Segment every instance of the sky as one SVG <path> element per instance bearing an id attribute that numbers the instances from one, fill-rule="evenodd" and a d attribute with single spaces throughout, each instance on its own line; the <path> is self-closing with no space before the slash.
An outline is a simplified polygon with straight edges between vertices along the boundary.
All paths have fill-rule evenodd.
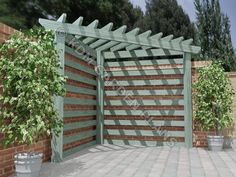
<path id="1" fill-rule="evenodd" d="M 222 11 L 229 16 L 231 24 L 231 31 L 232 41 L 235 49 L 236 47 L 236 10 L 236 0 L 220 0 L 221 4 Z M 189 16 L 190 18 L 193 22 L 196 21 L 195 9 L 194 4 L 194 0 L 177 0 L 178 4 L 182 6 L 184 10 Z M 144 12 L 145 10 L 145 0 L 130 0 L 133 4 L 141 7 Z"/>

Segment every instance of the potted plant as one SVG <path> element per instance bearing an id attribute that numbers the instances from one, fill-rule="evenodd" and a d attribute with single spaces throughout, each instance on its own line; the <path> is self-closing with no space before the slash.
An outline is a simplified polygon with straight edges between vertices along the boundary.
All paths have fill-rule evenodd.
<path id="1" fill-rule="evenodd" d="M 0 74 L 3 85 L 3 92 L 0 98 L 2 105 L 0 113 L 0 130 L 5 136 L 3 143 L 5 146 L 24 143 L 25 144 L 31 145 L 45 135 L 51 136 L 52 130 L 57 136 L 62 129 L 62 122 L 58 117 L 56 110 L 54 108 L 53 96 L 63 96 L 65 91 L 64 88 L 65 78 L 59 74 L 58 69 L 60 65 L 57 52 L 55 49 L 54 44 L 53 33 L 42 29 L 33 29 L 26 33 L 16 33 L 0 47 Z M 38 152 L 23 152 L 15 155 L 16 176 L 33 177 L 38 176 L 41 167 L 42 159 L 42 154 Z"/>
<path id="2" fill-rule="evenodd" d="M 193 84 L 194 92 L 194 97 L 195 97 L 194 101 L 195 105 L 194 118 L 198 125 L 204 130 L 210 131 L 213 130 L 215 131 L 215 136 L 208 136 L 208 146 L 209 150 L 219 151 L 223 149 L 224 135 L 223 137 L 222 130 L 227 127 L 228 127 L 232 124 L 233 120 L 231 116 L 232 109 L 233 95 L 234 93 L 229 80 L 227 76 L 224 72 L 224 70 L 220 63 L 212 63 L 198 70 L 198 76 L 197 81 Z"/>

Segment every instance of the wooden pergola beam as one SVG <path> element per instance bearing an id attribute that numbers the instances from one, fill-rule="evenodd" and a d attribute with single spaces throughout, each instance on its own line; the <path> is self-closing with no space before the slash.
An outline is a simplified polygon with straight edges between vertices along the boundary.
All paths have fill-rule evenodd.
<path id="1" fill-rule="evenodd" d="M 141 50 L 125 51 L 107 52 L 103 52 L 103 54 L 105 59 L 114 59 L 131 58 L 136 58 L 147 57 L 151 57 L 175 55 L 183 55 L 183 52 L 175 51 L 171 50 L 157 49 L 151 49 L 145 50 L 139 49 Z"/>
<path id="2" fill-rule="evenodd" d="M 160 48 L 164 49 L 173 50 L 190 53 L 197 54 L 200 52 L 201 48 L 197 46 L 193 46 L 171 41 L 167 42 L 168 41 L 155 40 L 150 38 L 146 38 L 132 35 L 121 34 L 123 35 L 117 35 L 112 32 L 99 29 L 91 29 L 90 27 L 78 26 L 74 24 L 65 23 L 49 20 L 43 19 L 39 19 L 39 23 L 47 29 L 50 29 L 56 31 L 64 32 L 68 34 L 77 35 L 87 37 L 102 39 L 106 40 L 115 41 L 122 43 L 136 44 L 137 45 L 155 48 Z"/>

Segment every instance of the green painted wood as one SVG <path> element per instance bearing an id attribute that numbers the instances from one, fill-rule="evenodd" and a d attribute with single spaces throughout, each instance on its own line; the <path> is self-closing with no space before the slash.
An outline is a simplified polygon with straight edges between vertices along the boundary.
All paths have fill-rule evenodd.
<path id="1" fill-rule="evenodd" d="M 105 125 L 131 125 L 148 126 L 152 126 L 150 127 L 154 126 L 158 127 L 165 126 L 171 126 L 182 127 L 186 124 L 185 123 L 184 121 L 170 121 L 152 120 L 148 121 L 144 120 L 105 120 Z"/>
<path id="2" fill-rule="evenodd" d="M 96 115 L 96 110 L 82 110 L 78 111 L 64 111 L 64 116 L 65 120 L 67 118 L 73 117 L 88 116 L 92 116 Z"/>
<path id="3" fill-rule="evenodd" d="M 80 75 L 69 72 L 65 72 L 65 76 L 69 77 L 68 78 L 73 80 L 76 81 L 92 85 L 96 85 L 96 80 L 93 80 L 86 77 L 84 77 Z"/>
<path id="4" fill-rule="evenodd" d="M 110 23 L 108 24 L 102 28 L 100 29 L 106 31 L 111 31 L 112 27 L 113 27 L 113 23 Z M 83 40 L 83 43 L 88 44 L 92 42 L 96 41 L 96 38 L 87 38 Z"/>
<path id="5" fill-rule="evenodd" d="M 78 51 L 67 46 L 65 46 L 66 53 L 68 53 L 78 58 L 79 59 L 83 60 L 83 61 L 87 62 L 92 65 L 96 65 L 96 61 L 87 55 L 82 54 Z"/>
<path id="6" fill-rule="evenodd" d="M 184 145 L 184 143 L 180 142 L 171 143 L 165 142 L 149 141 L 143 141 L 127 140 L 109 140 L 105 139 L 104 142 L 106 144 L 111 144 L 120 146 L 125 145 L 133 146 L 138 147 L 150 147 L 163 146 L 174 147 L 172 146 L 177 147 L 183 147 Z"/>
<path id="7" fill-rule="evenodd" d="M 171 41 L 174 42 L 178 42 L 179 43 L 183 41 L 184 39 L 185 38 L 181 36 L 181 37 L 176 38 Z"/>
<path id="8" fill-rule="evenodd" d="M 138 37 L 142 37 L 147 38 L 151 35 L 152 31 L 151 30 L 147 30 L 149 31 L 146 31 L 143 33 L 139 35 L 138 36 Z M 126 50 L 130 50 L 128 51 L 133 50 L 141 47 L 138 45 L 133 44 L 128 46 L 127 45 Z"/>
<path id="9" fill-rule="evenodd" d="M 64 98 L 64 104 L 80 105 L 96 105 L 96 100 L 88 99 L 74 98 Z"/>
<path id="10" fill-rule="evenodd" d="M 183 59 L 181 58 L 177 58 L 173 59 L 159 59 L 147 60 L 131 61 L 115 62 L 109 62 L 109 60 L 105 62 L 105 66 L 113 67 L 134 66 L 140 66 L 157 65 L 161 65 L 178 64 L 183 64 Z"/>
<path id="11" fill-rule="evenodd" d="M 128 43 L 133 44 L 150 47 L 156 48 L 160 48 L 164 49 L 173 50 L 184 52 L 188 52 L 190 53 L 197 54 L 199 53 L 201 49 L 200 47 L 181 44 L 181 45 L 177 43 L 164 41 L 156 40 L 145 38 L 137 38 L 136 36 L 128 35 L 122 34 L 124 35 L 117 35 L 111 32 L 105 32 L 98 29 L 92 29 L 88 27 L 73 25 L 75 24 L 63 23 L 45 19 L 39 19 L 39 23 L 47 29 L 55 30 L 60 28 L 64 30 L 67 34 L 76 35 L 87 37 L 91 37 L 101 39 L 123 43 Z"/>
<path id="12" fill-rule="evenodd" d="M 155 106 L 160 105 L 158 106 L 164 105 L 162 106 L 167 105 L 167 106 L 170 105 L 184 105 L 184 101 L 180 99 L 178 100 L 132 100 L 134 101 L 129 100 L 125 101 L 126 100 L 105 100 L 105 105 L 112 106 L 138 106 L 136 107 L 141 106 Z"/>
<path id="13" fill-rule="evenodd" d="M 81 26 L 83 22 L 83 17 L 79 17 L 79 18 L 75 20 L 72 24 L 79 26 Z M 78 39 L 82 38 L 82 36 L 76 36 L 77 40 Z"/>
<path id="14" fill-rule="evenodd" d="M 156 40 L 160 40 L 163 35 L 163 33 L 161 32 L 159 33 L 158 33 L 150 37 L 150 39 Z M 142 49 L 146 50 L 152 48 L 150 47 L 146 47 L 142 46 Z"/>
<path id="15" fill-rule="evenodd" d="M 130 45 L 131 44 L 125 43 L 121 43 L 117 45 L 112 47 L 111 48 L 110 50 L 114 52 L 115 51 L 121 50 L 122 49 Z M 136 28 L 132 30 L 125 34 L 128 35 L 133 36 L 137 36 L 140 30 L 139 28 Z"/>
<path id="16" fill-rule="evenodd" d="M 193 43 L 193 39 L 189 39 L 182 42 L 182 43 L 186 45 L 191 45 Z"/>
<path id="17" fill-rule="evenodd" d="M 159 131 L 157 130 L 155 131 L 154 129 L 153 131 L 149 130 L 122 130 L 124 129 L 120 130 L 106 129 L 104 131 L 105 134 L 112 135 L 120 135 L 137 136 L 163 136 L 165 132 L 166 135 L 168 135 L 172 137 L 185 137 L 185 135 L 184 131 L 168 131 L 164 132 L 160 130 Z"/>
<path id="18" fill-rule="evenodd" d="M 105 93 L 106 96 L 115 96 L 130 95 L 130 97 L 138 95 L 146 96 L 147 95 L 183 95 L 183 89 L 165 89 L 161 90 L 127 90 L 126 92 L 122 92 L 114 90 L 106 90 Z"/>
<path id="19" fill-rule="evenodd" d="M 84 44 L 79 38 L 74 36 L 75 35 L 67 34 L 66 39 L 66 43 L 74 48 L 79 51 L 83 51 L 82 52 L 87 54 L 85 55 L 90 55 L 94 57 L 96 57 L 96 51 L 88 46 L 89 45 Z"/>
<path id="20" fill-rule="evenodd" d="M 117 81 L 117 84 L 113 84 L 115 83 L 111 81 L 108 81 L 107 84 L 111 86 L 115 85 L 124 86 L 128 86 L 132 85 L 134 86 L 138 86 L 143 85 L 141 86 L 154 85 L 176 85 L 183 84 L 183 79 L 162 79 L 160 80 L 137 80 L 121 81 Z"/>
<path id="21" fill-rule="evenodd" d="M 167 35 L 169 36 L 166 36 L 160 39 L 162 42 L 170 42 L 173 38 L 175 36 L 171 35 Z"/>
<path id="22" fill-rule="evenodd" d="M 91 120 L 89 121 L 85 121 L 73 123 L 70 123 L 64 124 L 64 129 L 62 130 L 66 131 L 76 129 L 87 127 L 94 126 L 96 125 L 96 120 Z"/>
<path id="23" fill-rule="evenodd" d="M 75 22 L 72 23 L 75 24 L 79 26 L 81 26 L 83 21 L 83 17 L 79 17 Z M 94 21 L 87 26 L 88 27 L 93 27 L 93 26 L 97 27 L 98 23 L 98 20 L 96 20 Z M 76 39 L 80 39 L 84 37 L 82 36 L 80 36 L 76 35 L 76 37 L 75 35 Z"/>
<path id="24" fill-rule="evenodd" d="M 145 110 L 145 112 L 141 110 L 134 110 L 130 109 L 132 110 L 105 110 L 104 113 L 106 115 L 133 115 L 145 117 L 144 114 L 146 115 L 147 113 L 149 116 L 162 115 L 169 115 L 182 116 L 184 115 L 184 111 L 182 110 Z"/>
<path id="25" fill-rule="evenodd" d="M 51 161 L 57 163 L 62 161 L 63 159 L 63 132 L 61 131 L 58 135 L 57 137 L 55 133 L 52 134 L 52 140 L 51 144 L 52 146 L 52 150 Z M 60 32 L 56 31 L 55 33 L 55 37 L 56 49 L 58 53 L 60 65 L 60 67 L 58 70 L 60 74 L 60 75 L 64 75 L 64 64 L 65 46 L 65 33 Z M 63 106 L 63 97 L 56 96 L 55 98 L 54 96 L 54 107 L 58 115 L 59 120 L 63 120 L 64 109 Z M 62 14 L 62 16 L 57 20 L 63 23 L 65 22 L 66 18 L 66 14 Z"/>
<path id="26" fill-rule="evenodd" d="M 116 59 L 125 58 L 125 59 L 129 58 L 133 58 L 150 57 L 160 56 L 173 55 L 181 55 L 184 53 L 172 50 L 156 49 L 150 49 L 148 50 L 142 50 L 124 51 L 109 52 L 104 52 L 104 58 L 107 59 Z"/>
<path id="27" fill-rule="evenodd" d="M 96 95 L 96 90 L 94 90 L 86 88 L 78 87 L 70 85 L 65 84 L 67 85 L 65 85 L 66 91 L 76 93 L 85 94 L 92 95 Z"/>
<path id="28" fill-rule="evenodd" d="M 66 16 L 67 17 L 66 13 L 63 13 L 57 20 L 57 22 L 62 22 L 63 24 L 66 20 Z"/>
<path id="29" fill-rule="evenodd" d="M 78 19 L 73 22 L 74 25 L 81 26 L 83 21 L 83 17 L 79 17 Z"/>
<path id="30" fill-rule="evenodd" d="M 63 140 L 64 142 L 62 143 L 66 144 L 71 143 L 77 141 L 79 141 L 83 139 L 91 137 L 96 136 L 96 132 L 94 129 L 93 131 L 89 131 L 81 132 L 78 134 L 70 136 L 65 136 Z"/>
<path id="31" fill-rule="evenodd" d="M 190 148 L 193 146 L 192 131 L 192 96 L 191 98 L 192 93 L 191 84 L 192 84 L 191 79 L 191 73 L 192 75 L 191 68 L 191 54 L 189 53 L 185 53 L 184 56 L 184 107 L 185 115 L 184 113 L 185 125 L 185 139 L 186 145 L 189 149 Z"/>
<path id="32" fill-rule="evenodd" d="M 65 158 L 82 150 L 92 146 L 96 145 L 96 141 L 91 141 L 91 142 L 84 144 L 81 145 L 70 149 L 64 151 L 63 153 L 63 157 Z"/>
<path id="33" fill-rule="evenodd" d="M 94 20 L 93 22 L 88 25 L 88 27 L 96 29 L 98 25 L 99 21 L 98 20 Z M 88 37 L 90 38 L 85 38 L 83 41 L 84 44 L 87 44 L 95 40 L 96 40 L 96 38 L 92 38 Z"/>
<path id="34" fill-rule="evenodd" d="M 87 27 L 96 29 L 98 25 L 99 21 L 98 20 L 94 20 L 94 21 L 90 23 Z"/>
<path id="35" fill-rule="evenodd" d="M 90 74 L 96 76 L 96 74 L 95 70 L 94 70 L 90 68 L 75 62 L 70 60 L 65 60 L 65 65 L 76 69 Z"/>
<path id="36" fill-rule="evenodd" d="M 134 70 L 128 71 L 130 70 L 126 71 L 128 70 L 122 71 L 108 71 L 108 76 L 149 76 L 158 75 L 179 74 L 183 74 L 183 69 L 181 68 L 174 68 L 176 69 L 172 69 L 156 70 L 140 70 L 136 71 Z"/>
<path id="37" fill-rule="evenodd" d="M 109 41 L 102 39 L 100 39 L 94 43 L 89 46 L 93 48 L 98 48 L 95 50 L 102 51 L 108 49 L 119 43 L 120 42 L 113 41 Z M 120 35 L 124 33 L 125 33 L 125 32 L 127 28 L 127 26 L 125 25 L 121 27 L 114 31 L 113 32 L 113 33 L 119 35 L 120 33 Z"/>
<path id="38" fill-rule="evenodd" d="M 98 73 L 97 82 L 97 127 L 96 125 L 97 130 L 97 134 L 96 139 L 98 144 L 103 144 L 103 138 L 104 132 L 103 134 L 104 120 L 104 70 L 101 69 L 99 75 Z M 97 51 L 97 67 L 100 68 L 104 66 L 104 59 L 102 54 L 101 51 Z"/>

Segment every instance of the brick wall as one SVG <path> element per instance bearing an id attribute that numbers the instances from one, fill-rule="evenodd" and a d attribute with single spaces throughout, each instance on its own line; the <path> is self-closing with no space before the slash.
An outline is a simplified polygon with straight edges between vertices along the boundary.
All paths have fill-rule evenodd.
<path id="1" fill-rule="evenodd" d="M 234 94 L 233 103 L 233 110 L 232 115 L 234 122 L 232 126 L 232 127 L 229 128 L 224 131 L 225 135 L 230 136 L 234 138 L 236 138 L 236 94 L 235 95 Z M 236 93 L 236 77 L 236 72 L 230 72 L 232 73 L 228 73 L 230 81 L 231 81 L 232 86 L 234 90 L 234 92 Z"/>
<path id="2" fill-rule="evenodd" d="M 0 43 L 2 43 L 12 34 L 16 31 L 16 30 L 2 23 L 0 23 Z"/>
<path id="3" fill-rule="evenodd" d="M 41 140 L 31 146 L 31 149 L 29 146 L 25 145 L 13 145 L 9 147 L 5 148 L 1 146 L 0 147 L 0 177 L 8 177 L 14 174 L 14 156 L 16 153 L 23 152 L 27 152 L 32 151 L 37 152 L 41 152 L 44 154 L 43 159 L 44 161 L 48 161 L 49 160 L 51 155 L 50 140 L 49 138 L 42 138 Z M 12 34 L 16 31 L 16 30 L 4 24 L 0 23 L 0 43 L 2 43 Z M 3 134 L 0 134 L 0 142 L 3 140 L 4 136 Z M 2 83 L 0 80 L 0 94 L 2 93 L 2 89 L 1 85 Z"/>

